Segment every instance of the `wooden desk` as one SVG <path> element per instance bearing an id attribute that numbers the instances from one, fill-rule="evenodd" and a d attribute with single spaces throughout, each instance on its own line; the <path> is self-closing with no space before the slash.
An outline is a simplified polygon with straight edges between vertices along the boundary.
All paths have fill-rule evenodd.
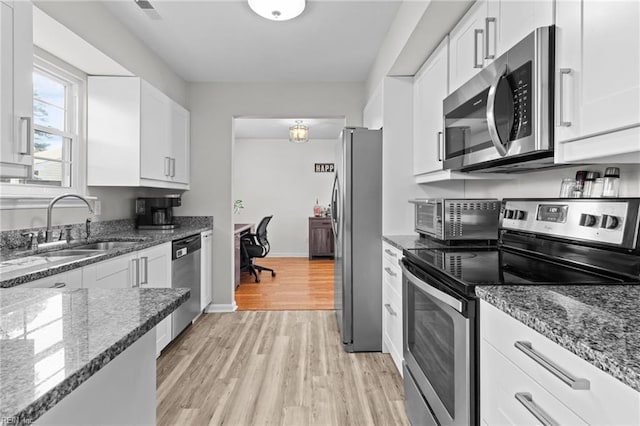
<path id="1" fill-rule="evenodd" d="M 235 272 L 234 277 L 235 287 L 237 288 L 240 283 L 240 271 L 241 259 L 240 246 L 241 236 L 246 233 L 253 232 L 255 224 L 250 223 L 248 224 L 234 224 L 234 264 Z"/>

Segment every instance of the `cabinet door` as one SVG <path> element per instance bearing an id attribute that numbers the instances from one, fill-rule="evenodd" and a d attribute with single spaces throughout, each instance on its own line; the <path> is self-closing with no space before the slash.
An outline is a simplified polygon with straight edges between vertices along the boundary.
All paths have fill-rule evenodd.
<path id="1" fill-rule="evenodd" d="M 157 180 L 170 180 L 171 155 L 168 135 L 170 116 L 170 100 L 161 92 L 142 80 L 141 84 L 140 139 L 140 177 Z"/>
<path id="2" fill-rule="evenodd" d="M 485 56 L 485 66 L 504 53 L 538 27 L 552 25 L 554 21 L 553 12 L 554 0 L 488 0 L 488 15 L 485 21 L 485 44 L 484 48 Z"/>
<path id="3" fill-rule="evenodd" d="M 442 170 L 443 166 L 442 159 L 443 101 L 448 93 L 447 83 L 448 61 L 447 53 L 448 39 L 445 39 L 442 44 L 438 47 L 427 61 L 414 83 L 414 109 L 413 166 L 414 175 Z"/>
<path id="4" fill-rule="evenodd" d="M 449 72 L 450 76 L 450 90 L 454 91 L 476 74 L 484 66 L 485 24 L 485 19 L 487 16 L 487 0 L 478 0 L 450 33 L 450 68 Z"/>
<path id="5" fill-rule="evenodd" d="M 170 139 L 171 147 L 171 154 L 170 175 L 172 180 L 176 182 L 188 184 L 190 180 L 190 115 L 188 111 L 176 103 L 171 101 Z"/>
<path id="6" fill-rule="evenodd" d="M 333 235 L 329 221 L 329 226 L 312 224 L 310 228 L 310 257 L 317 256 L 333 256 Z"/>
<path id="7" fill-rule="evenodd" d="M 32 6 L 30 2 L 12 2 L 11 5 L 4 3 L 0 3 L 0 90 L 2 94 L 0 102 L 0 154 L 1 164 L 0 169 L 4 176 L 26 177 L 29 171 L 27 167 L 32 164 L 32 131 L 33 87 L 32 75 L 33 67 L 32 12 Z"/>
<path id="8" fill-rule="evenodd" d="M 83 287 L 88 288 L 130 288 L 138 285 L 138 281 L 137 274 L 139 270 L 139 264 L 137 258 L 132 255 L 123 255 L 112 259 L 85 266 L 82 270 Z"/>
<path id="9" fill-rule="evenodd" d="M 204 310 L 212 300 L 212 231 L 202 232 L 201 249 L 201 310 Z"/>
<path id="10" fill-rule="evenodd" d="M 73 270 L 54 275 L 20 285 L 18 288 L 83 288 L 83 280 L 82 269 L 78 268 Z"/>
<path id="11" fill-rule="evenodd" d="M 556 10 L 557 35 L 556 94 L 556 143 L 595 136 L 636 127 L 640 124 L 640 1 L 562 1 L 558 0 Z M 637 136 L 611 142 L 605 137 L 597 145 L 582 145 L 587 151 L 586 159 L 640 151 Z"/>

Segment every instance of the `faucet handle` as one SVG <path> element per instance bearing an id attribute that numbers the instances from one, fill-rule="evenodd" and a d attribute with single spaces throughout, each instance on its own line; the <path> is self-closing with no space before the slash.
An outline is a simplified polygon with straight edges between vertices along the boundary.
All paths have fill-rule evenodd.
<path id="1" fill-rule="evenodd" d="M 91 232 L 91 224 L 92 220 L 91 218 L 87 218 L 85 223 L 86 229 L 86 238 L 87 240 L 90 238 Z"/>
<path id="2" fill-rule="evenodd" d="M 38 234 L 33 232 L 25 232 L 27 233 L 22 233 L 21 235 L 28 238 L 28 249 L 35 250 L 37 250 L 38 246 Z"/>

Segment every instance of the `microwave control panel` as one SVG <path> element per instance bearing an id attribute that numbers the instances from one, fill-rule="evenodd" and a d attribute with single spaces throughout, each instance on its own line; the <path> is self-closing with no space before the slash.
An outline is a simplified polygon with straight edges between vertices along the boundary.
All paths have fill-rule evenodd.
<path id="1" fill-rule="evenodd" d="M 532 62 L 529 61 L 509 74 L 507 78 L 513 93 L 514 120 L 509 140 L 517 140 L 531 135 L 532 131 Z"/>

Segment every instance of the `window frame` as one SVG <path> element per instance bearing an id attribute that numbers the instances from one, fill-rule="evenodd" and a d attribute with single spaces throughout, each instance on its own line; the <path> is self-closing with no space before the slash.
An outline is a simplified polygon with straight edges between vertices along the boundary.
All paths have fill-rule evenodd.
<path id="1" fill-rule="evenodd" d="M 87 195 L 86 174 L 86 102 L 87 74 L 34 45 L 34 70 L 61 81 L 69 85 L 69 95 L 66 100 L 65 110 L 70 111 L 75 111 L 75 114 L 68 114 L 65 118 L 65 127 L 75 132 L 64 131 L 33 124 L 33 133 L 37 130 L 71 139 L 70 174 L 71 186 L 57 186 L 33 183 L 23 184 L 14 184 L 6 182 L 0 182 L 0 190 L 2 202 L 2 208 L 12 208 L 13 203 L 7 201 L 11 199 L 25 198 L 36 199 L 40 198 L 47 199 L 69 192 L 85 196 Z M 38 157 L 34 150 L 33 158 Z M 20 208 L 16 204 L 13 208 Z M 31 208 L 33 203 L 29 203 Z"/>

